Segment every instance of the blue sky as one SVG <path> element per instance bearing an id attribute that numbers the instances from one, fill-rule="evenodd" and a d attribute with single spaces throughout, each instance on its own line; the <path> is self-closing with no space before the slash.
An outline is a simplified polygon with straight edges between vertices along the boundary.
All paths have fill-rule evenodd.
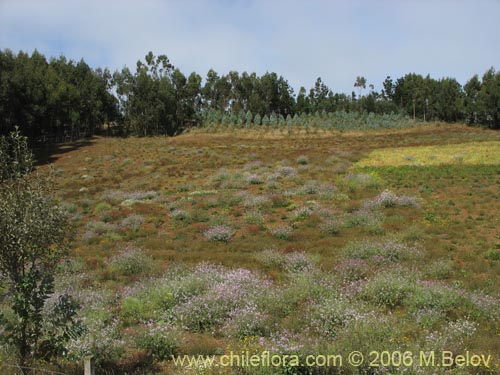
<path id="1" fill-rule="evenodd" d="M 204 77 L 211 67 L 222 75 L 232 70 L 262 73 L 273 71 L 286 77 L 297 92 L 300 86 L 310 88 L 318 76 L 336 92 L 351 93 L 356 76 L 364 75 L 378 90 L 387 75 L 397 78 L 412 71 L 437 78 L 447 76 L 456 77 L 462 84 L 474 74 L 482 74 L 491 66 L 500 69 L 500 0 L 394 0 L 338 1 L 302 0 L 136 0 L 0 0 L 0 48 L 30 51 L 36 49 L 48 56 L 64 55 L 73 59 L 83 58 L 92 66 L 106 66 L 113 70 L 127 65 L 132 68 L 150 49 L 156 54 L 164 54 L 186 74 L 195 71 Z"/>

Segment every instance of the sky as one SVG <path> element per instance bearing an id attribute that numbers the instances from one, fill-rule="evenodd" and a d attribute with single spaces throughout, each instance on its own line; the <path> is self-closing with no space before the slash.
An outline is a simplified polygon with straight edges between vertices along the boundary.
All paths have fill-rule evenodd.
<path id="1" fill-rule="evenodd" d="M 297 92 L 301 85 L 310 89 L 319 76 L 334 92 L 351 93 L 356 76 L 363 76 L 380 91 L 385 76 L 396 78 L 413 72 L 437 78 L 453 77 L 463 84 L 475 74 L 481 75 L 491 66 L 500 71 L 500 0 L 301 0 L 4 0 L 0 0 L 0 49 L 31 52 L 35 49 L 49 57 L 62 55 L 75 60 L 83 59 L 93 67 L 107 67 L 114 70 L 127 66 L 134 70 L 137 61 L 151 51 L 156 55 L 167 54 L 172 64 L 187 75 L 194 70 L 204 78 L 211 67 L 221 75 L 233 70 L 261 73 L 268 71 L 283 75 Z"/>

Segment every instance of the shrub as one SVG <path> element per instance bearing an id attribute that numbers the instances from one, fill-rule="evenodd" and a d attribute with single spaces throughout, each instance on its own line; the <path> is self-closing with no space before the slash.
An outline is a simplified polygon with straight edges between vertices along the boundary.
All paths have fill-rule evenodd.
<path id="1" fill-rule="evenodd" d="M 366 226 L 381 225 L 384 217 L 382 213 L 378 211 L 374 210 L 361 209 L 352 213 L 345 218 L 345 226 L 349 228 L 360 226 Z"/>
<path id="2" fill-rule="evenodd" d="M 217 173 L 210 178 L 210 181 L 213 182 L 221 182 L 230 179 L 231 176 L 228 170 L 224 168 L 221 168 Z"/>
<path id="3" fill-rule="evenodd" d="M 293 233 L 293 228 L 290 226 L 279 226 L 274 228 L 270 229 L 270 233 L 275 237 L 282 240 L 290 240 Z"/>
<path id="4" fill-rule="evenodd" d="M 346 259 L 337 267 L 337 271 L 339 272 L 342 277 L 344 281 L 350 282 L 360 280 L 366 278 L 369 268 L 367 262 L 361 259 Z"/>
<path id="5" fill-rule="evenodd" d="M 431 263 L 425 270 L 425 274 L 429 277 L 434 278 L 439 280 L 448 279 L 452 275 L 453 267 L 452 262 L 448 260 L 442 259 L 443 260 L 438 260 Z"/>
<path id="6" fill-rule="evenodd" d="M 280 176 L 285 177 L 293 177 L 297 176 L 297 172 L 296 172 L 295 168 L 288 166 L 283 166 L 279 168 L 278 168 L 277 172 L 278 172 Z"/>
<path id="7" fill-rule="evenodd" d="M 292 212 L 292 214 L 291 219 L 294 221 L 299 221 L 303 220 L 307 218 L 311 215 L 313 211 L 311 208 L 307 207 L 300 207 Z"/>
<path id="8" fill-rule="evenodd" d="M 110 260 L 109 267 L 110 272 L 115 275 L 128 276 L 141 275 L 146 274 L 152 271 L 154 267 L 154 262 L 152 258 L 144 253 L 140 250 L 132 247 L 129 247 L 124 249 Z"/>
<path id="9" fill-rule="evenodd" d="M 244 219 L 247 224 L 254 224 L 263 227 L 264 223 L 264 216 L 258 211 L 251 211 L 247 213 L 246 214 L 244 218 Z"/>
<path id="10" fill-rule="evenodd" d="M 408 196 L 398 196 L 388 190 L 385 190 L 372 200 L 365 202 L 364 205 L 365 208 L 370 209 L 381 207 L 387 208 L 399 206 L 413 207 L 417 207 L 419 206 L 416 198 Z"/>
<path id="11" fill-rule="evenodd" d="M 283 255 L 284 259 L 283 266 L 284 270 L 291 273 L 305 272 L 309 272 L 314 270 L 314 266 L 313 262 L 306 253 L 302 252 L 294 252 Z"/>
<path id="12" fill-rule="evenodd" d="M 249 174 L 246 179 L 249 184 L 254 185 L 258 185 L 263 183 L 264 181 L 262 178 L 262 177 L 257 174 Z"/>
<path id="13" fill-rule="evenodd" d="M 311 306 L 307 316 L 310 326 L 314 329 L 316 333 L 328 339 L 333 339 L 337 334 L 339 329 L 346 326 L 349 322 L 363 318 L 363 314 L 359 310 L 354 307 L 352 302 L 341 298 L 334 297 L 332 298 L 328 298 Z"/>
<path id="14" fill-rule="evenodd" d="M 318 184 L 317 181 L 312 180 L 305 183 L 302 187 L 300 191 L 301 194 L 307 194 L 309 195 L 316 194 L 319 192 L 319 188 L 320 189 Z"/>
<path id="15" fill-rule="evenodd" d="M 235 310 L 231 313 L 229 318 L 224 325 L 223 332 L 224 330 L 226 336 L 239 339 L 243 339 L 246 337 L 261 337 L 270 335 L 269 317 L 258 309 L 257 305 L 252 303 Z"/>
<path id="16" fill-rule="evenodd" d="M 78 361 L 87 356 L 93 356 L 96 365 L 99 369 L 104 363 L 115 362 L 123 356 L 124 352 L 124 343 L 121 337 L 118 320 L 113 320 L 109 321 L 96 318 L 87 318 L 85 321 L 85 329 L 82 335 L 77 337 L 73 337 L 68 346 L 67 359 Z"/>
<path id="17" fill-rule="evenodd" d="M 226 243 L 230 241 L 234 235 L 234 230 L 230 227 L 226 225 L 217 225 L 211 227 L 207 230 L 204 233 L 205 238 L 209 240 L 218 242 L 222 242 Z"/>
<path id="18" fill-rule="evenodd" d="M 383 275 L 371 280 L 365 284 L 361 292 L 361 296 L 365 299 L 378 305 L 391 308 L 402 306 L 406 300 L 415 290 L 415 282 L 398 274 L 391 273 Z"/>
<path id="19" fill-rule="evenodd" d="M 282 253 L 275 249 L 267 249 L 257 254 L 256 259 L 266 266 L 273 269 L 278 268 L 291 273 L 295 273 L 312 271 L 315 269 L 314 262 L 306 253 L 302 252 Z"/>
<path id="20" fill-rule="evenodd" d="M 170 212 L 170 217 L 176 220 L 181 221 L 188 221 L 190 218 L 189 213 L 182 209 L 175 209 Z"/>
<path id="21" fill-rule="evenodd" d="M 363 173 L 351 173 L 346 175 L 344 179 L 345 183 L 346 183 L 348 188 L 352 191 L 360 189 L 371 188 L 376 188 L 380 187 L 381 183 L 380 179 L 377 175 L 373 174 Z"/>
<path id="22" fill-rule="evenodd" d="M 108 211 L 112 209 L 112 206 L 108 203 L 104 202 L 100 202 L 102 203 L 97 204 L 95 208 L 94 207 L 94 212 L 98 214 L 103 212 Z"/>
<path id="23" fill-rule="evenodd" d="M 388 239 L 388 240 L 376 242 L 374 241 L 360 241 L 348 243 L 344 250 L 344 255 L 349 258 L 371 260 L 378 262 L 397 262 L 405 260 L 417 258 L 421 256 L 421 252 L 418 248 L 410 247 L 397 241 Z"/>
<path id="24" fill-rule="evenodd" d="M 321 223 L 319 227 L 321 232 L 330 235 L 335 235 L 339 233 L 342 226 L 342 222 L 340 220 L 336 219 L 330 218 Z"/>
<path id="25" fill-rule="evenodd" d="M 424 310 L 435 310 L 447 314 L 451 312 L 460 305 L 462 305 L 463 299 L 458 291 L 453 289 L 448 286 L 441 283 L 421 282 L 416 284 L 411 294 L 407 298 L 405 304 L 411 311 Z"/>
<path id="26" fill-rule="evenodd" d="M 86 231 L 83 235 L 83 239 L 86 240 L 90 240 L 97 236 L 108 234 L 116 230 L 116 226 L 114 224 L 108 223 L 101 221 L 91 221 L 93 222 L 88 222 L 86 225 Z"/>
<path id="27" fill-rule="evenodd" d="M 140 215 L 136 214 L 133 214 L 128 216 L 121 221 L 120 226 L 137 231 L 140 227 L 145 221 L 144 217 Z"/>
<path id="28" fill-rule="evenodd" d="M 304 155 L 302 155 L 298 157 L 296 161 L 297 161 L 297 163 L 301 165 L 305 165 L 308 164 L 308 157 Z"/>
<path id="29" fill-rule="evenodd" d="M 180 341 L 180 334 L 174 326 L 166 324 L 163 322 L 156 322 L 150 321 L 147 325 L 147 329 L 139 335 L 136 342 L 139 349 L 147 350 L 155 360 L 160 361 L 171 359 L 172 355 L 176 354 Z"/>
<path id="30" fill-rule="evenodd" d="M 185 329 L 196 332 L 214 331 L 216 328 L 221 326 L 226 320 L 230 318 L 233 311 L 239 308 L 243 308 L 253 301 L 255 297 L 260 295 L 269 288 L 269 283 L 250 271 L 242 269 L 228 270 L 221 267 L 205 267 L 211 277 L 205 280 L 206 292 L 187 299 L 185 302 L 174 307 L 173 311 L 173 315 Z M 194 271 L 197 278 L 204 277 L 204 270 L 200 267 Z"/>

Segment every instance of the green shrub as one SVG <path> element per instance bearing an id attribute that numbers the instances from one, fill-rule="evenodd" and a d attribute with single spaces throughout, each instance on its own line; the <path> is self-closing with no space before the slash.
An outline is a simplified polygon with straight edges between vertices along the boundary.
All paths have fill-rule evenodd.
<path id="1" fill-rule="evenodd" d="M 339 329 L 346 326 L 351 321 L 363 318 L 363 314 L 358 309 L 352 302 L 345 299 L 335 297 L 323 300 L 311 306 L 307 315 L 309 324 L 315 331 L 319 335 L 332 340 L 337 334 Z"/>
<path id="2" fill-rule="evenodd" d="M 122 276 L 134 276 L 143 275 L 151 272 L 154 268 L 154 262 L 152 258 L 141 251 L 141 250 L 130 247 L 123 249 L 117 256 L 112 258 L 108 266 L 109 270 L 113 275 Z"/>
<path id="3" fill-rule="evenodd" d="M 155 360 L 160 361 L 171 359 L 172 355 L 176 354 L 180 341 L 180 334 L 176 328 L 170 325 L 160 322 L 157 323 L 149 322 L 146 328 L 146 330 L 139 335 L 136 341 L 138 348 L 147 350 Z"/>
<path id="4" fill-rule="evenodd" d="M 99 205 L 98 203 L 94 209 L 94 212 L 97 214 L 104 213 L 102 212 L 108 211 L 112 209 L 112 206 L 108 203 L 104 202 L 100 202 Z"/>
<path id="5" fill-rule="evenodd" d="M 296 161 L 297 161 L 298 164 L 304 165 L 308 164 L 308 157 L 304 155 L 302 155 L 298 157 Z"/>
<path id="6" fill-rule="evenodd" d="M 361 294 L 362 298 L 383 307 L 394 308 L 400 306 L 402 306 L 410 295 L 415 292 L 415 285 L 414 281 L 406 277 L 396 274 L 385 274 L 368 281 L 363 287 Z"/>

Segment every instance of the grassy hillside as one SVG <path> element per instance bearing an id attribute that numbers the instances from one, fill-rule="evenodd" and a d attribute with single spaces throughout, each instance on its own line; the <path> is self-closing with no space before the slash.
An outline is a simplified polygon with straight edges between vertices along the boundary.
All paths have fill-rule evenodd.
<path id="1" fill-rule="evenodd" d="M 172 138 L 96 138 L 81 147 L 65 146 L 52 156 L 58 195 L 77 228 L 70 262 L 61 267 L 59 290 L 68 290 L 79 297 L 88 331 L 72 344 L 70 358 L 93 353 L 100 367 L 124 371 L 143 366 L 153 373 L 231 373 L 230 369 L 193 369 L 174 367 L 169 354 L 221 354 L 238 351 L 309 354 L 404 350 L 450 350 L 459 355 L 467 350 L 495 356 L 492 362 L 498 364 L 499 269 L 500 249 L 500 133 L 458 125 L 437 124 L 403 129 L 344 133 L 281 135 L 250 130 L 215 134 L 199 131 Z M 498 367 L 421 368 L 414 363 L 404 371 L 390 366 L 386 373 L 493 373 Z M 286 369 L 240 368 L 238 374 L 288 373 Z M 359 368 L 343 366 L 344 373 L 360 373 L 368 369 L 367 363 Z M 295 368 L 294 372 L 307 373 L 311 368 Z"/>

